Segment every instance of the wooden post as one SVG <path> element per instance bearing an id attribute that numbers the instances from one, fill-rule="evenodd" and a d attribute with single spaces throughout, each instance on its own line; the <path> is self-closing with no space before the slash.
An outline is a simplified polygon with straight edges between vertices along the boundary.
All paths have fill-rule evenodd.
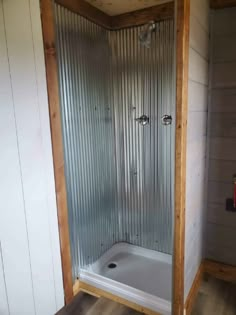
<path id="1" fill-rule="evenodd" d="M 73 298 L 73 289 L 72 272 L 70 248 L 67 201 L 66 188 L 64 169 L 64 161 L 63 144 L 61 123 L 60 110 L 59 96 L 58 73 L 56 56 L 54 23 L 53 8 L 53 2 L 50 0 L 41 0 L 41 15 L 43 34 L 45 57 L 47 84 L 49 108 L 53 155 L 56 192 L 57 206 L 61 254 L 65 300 L 67 305 Z"/>
<path id="2" fill-rule="evenodd" d="M 190 0 L 177 0 L 177 9 L 176 16 L 177 20 L 176 55 L 177 53 L 176 62 L 176 127 L 175 170 L 175 195 L 174 248 L 174 264 L 173 268 L 174 272 L 173 279 L 173 315 L 183 315 L 184 311 L 184 265 L 185 243 L 185 206 L 186 184 L 186 152 L 187 130 L 188 91 L 188 77 L 189 55 L 189 34 L 190 12 Z"/>

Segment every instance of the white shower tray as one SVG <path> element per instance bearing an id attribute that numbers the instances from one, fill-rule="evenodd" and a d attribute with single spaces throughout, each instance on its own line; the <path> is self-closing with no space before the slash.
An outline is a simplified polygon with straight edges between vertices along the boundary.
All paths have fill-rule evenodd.
<path id="1" fill-rule="evenodd" d="M 125 243 L 116 244 L 94 263 L 86 268 L 81 270 L 80 275 L 80 281 L 113 294 L 127 300 L 164 315 L 171 315 L 171 309 L 172 277 L 172 256 L 155 251 L 139 247 Z M 109 268 L 108 265 L 112 263 L 115 264 L 116 268 Z"/>

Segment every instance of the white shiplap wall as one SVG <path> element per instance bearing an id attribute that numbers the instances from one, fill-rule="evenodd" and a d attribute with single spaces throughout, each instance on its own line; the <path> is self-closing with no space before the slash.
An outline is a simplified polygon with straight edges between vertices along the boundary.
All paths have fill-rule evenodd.
<path id="1" fill-rule="evenodd" d="M 227 9 L 211 11 L 211 75 L 210 80 L 211 84 L 210 123 L 209 139 L 210 147 L 209 155 L 208 206 L 207 229 L 207 257 L 215 260 L 234 265 L 236 265 L 236 247 L 235 243 L 236 235 L 236 213 L 226 212 L 225 205 L 227 198 L 233 198 L 233 184 L 232 179 L 234 174 L 236 174 L 236 8 L 229 8 Z"/>
<path id="2" fill-rule="evenodd" d="M 206 198 L 205 191 L 206 163 L 207 122 L 208 84 L 209 44 L 209 5 L 208 0 L 190 0 L 190 7 L 191 12 L 190 19 L 190 34 L 189 79 L 189 96 L 188 113 L 187 158 L 186 189 L 186 224 L 185 247 L 185 300 L 188 294 L 203 257 L 203 242 L 205 215 L 204 213 L 206 208 L 205 202 Z"/>
<path id="3" fill-rule="evenodd" d="M 28 315 L 53 315 L 64 304 L 57 218 L 50 132 L 43 47 L 39 4 L 39 0 L 0 0 L 0 144 L 1 152 L 0 177 L 0 315 Z"/>

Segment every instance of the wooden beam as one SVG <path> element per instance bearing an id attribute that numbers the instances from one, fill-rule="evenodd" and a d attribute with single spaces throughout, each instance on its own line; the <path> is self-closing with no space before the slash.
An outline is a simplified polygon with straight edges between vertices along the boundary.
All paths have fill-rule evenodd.
<path id="1" fill-rule="evenodd" d="M 72 273 L 70 249 L 69 232 L 67 202 L 66 187 L 64 171 L 64 160 L 61 121 L 60 112 L 59 93 L 58 76 L 56 55 L 54 22 L 52 2 L 51 0 L 41 0 L 41 16 L 43 33 L 43 37 L 45 56 L 46 71 L 47 85 L 51 132 L 55 180 L 56 191 L 57 207 L 59 230 L 63 277 L 65 300 L 67 304 L 73 299 L 73 290 Z"/>
<path id="2" fill-rule="evenodd" d="M 83 0 L 55 0 L 55 2 L 66 8 L 71 11 L 80 15 L 95 23 L 96 24 L 101 26 L 107 29 L 111 29 L 111 17 L 100 10 L 96 8 L 87 2 Z"/>
<path id="3" fill-rule="evenodd" d="M 152 20 L 157 21 L 168 19 L 173 19 L 174 17 L 174 2 L 169 2 L 163 4 L 131 12 L 115 16 L 113 16 L 111 21 L 112 25 L 112 30 L 115 30 L 145 24 L 150 21 Z"/>
<path id="4" fill-rule="evenodd" d="M 213 9 L 220 9 L 232 7 L 236 6 L 236 0 L 211 0 L 210 3 L 210 7 Z"/>
<path id="5" fill-rule="evenodd" d="M 189 56 L 189 35 L 190 13 L 190 0 L 177 0 L 177 16 L 176 55 L 176 117 L 175 146 L 175 202 L 174 225 L 174 236 L 173 267 L 174 271 L 173 282 L 173 315 L 182 315 L 184 311 L 184 265 L 185 243 L 185 216 L 186 182 L 186 150 L 187 128 L 188 95 L 188 78 Z"/>
<path id="6" fill-rule="evenodd" d="M 226 281 L 232 282 L 236 282 L 236 266 L 232 266 L 225 264 L 209 260 L 205 260 L 203 264 L 204 264 L 204 272 L 209 274 L 215 277 L 216 278 Z"/>

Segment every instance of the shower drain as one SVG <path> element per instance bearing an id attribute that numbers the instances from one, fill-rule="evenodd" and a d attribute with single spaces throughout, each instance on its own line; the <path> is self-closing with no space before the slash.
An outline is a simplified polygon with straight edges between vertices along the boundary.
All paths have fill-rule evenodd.
<path id="1" fill-rule="evenodd" d="M 108 268 L 113 269 L 117 267 L 117 264 L 113 262 L 108 264 Z"/>

